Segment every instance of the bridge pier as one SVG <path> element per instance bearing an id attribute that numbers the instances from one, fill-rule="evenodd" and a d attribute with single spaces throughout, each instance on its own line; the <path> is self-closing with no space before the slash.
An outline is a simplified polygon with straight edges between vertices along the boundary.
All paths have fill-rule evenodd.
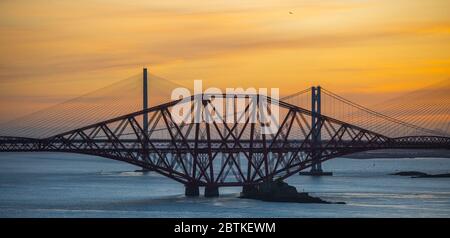
<path id="1" fill-rule="evenodd" d="M 207 185 L 205 188 L 204 196 L 207 197 L 218 197 L 219 195 L 219 187 L 216 185 Z"/>
<path id="2" fill-rule="evenodd" d="M 255 185 L 243 185 L 242 190 L 241 194 L 240 192 L 241 197 L 245 197 L 250 195 L 256 192 L 257 191 L 257 186 Z"/>
<path id="3" fill-rule="evenodd" d="M 332 172 L 328 172 L 315 170 L 316 171 L 313 170 L 309 171 L 303 171 L 299 172 L 299 175 L 316 176 L 332 176 L 333 174 Z"/>
<path id="4" fill-rule="evenodd" d="M 248 194 L 248 193 L 253 191 L 257 188 L 256 187 L 255 185 L 244 185 L 242 188 L 242 193 L 244 194 Z"/>
<path id="5" fill-rule="evenodd" d="M 185 196 L 188 197 L 198 197 L 200 193 L 199 192 L 199 186 L 194 184 L 185 184 Z"/>

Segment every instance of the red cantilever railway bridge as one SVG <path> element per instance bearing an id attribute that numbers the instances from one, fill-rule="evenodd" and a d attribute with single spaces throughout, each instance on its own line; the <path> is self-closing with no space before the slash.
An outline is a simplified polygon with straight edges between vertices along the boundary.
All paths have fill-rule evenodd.
<path id="1" fill-rule="evenodd" d="M 390 137 L 281 101 L 276 101 L 258 94 L 258 99 L 267 99 L 267 106 L 276 102 L 279 109 L 279 128 L 274 134 L 261 134 L 261 123 L 251 122 L 248 118 L 242 122 L 227 123 L 224 117 L 208 123 L 204 121 L 187 123 L 175 121 L 171 109 L 177 104 L 194 102 L 196 97 L 181 99 L 63 133 L 46 138 L 38 139 L 19 137 L 0 137 L 0 152 L 65 152 L 92 155 L 127 162 L 158 173 L 184 184 L 188 195 L 197 195 L 199 186 L 205 186 L 205 196 L 218 196 L 218 186 L 250 186 L 276 178 L 284 179 L 318 163 L 341 156 L 358 152 L 381 149 L 450 149 L 450 138 L 443 136 L 414 136 Z M 210 100 L 202 99 L 201 108 L 205 114 L 216 110 Z M 244 116 L 252 105 L 250 100 L 245 100 Z M 261 105 L 255 104 L 256 110 L 262 110 Z M 233 95 L 235 99 L 245 97 L 241 95 Z M 148 117 L 147 123 L 142 123 L 143 119 Z"/>

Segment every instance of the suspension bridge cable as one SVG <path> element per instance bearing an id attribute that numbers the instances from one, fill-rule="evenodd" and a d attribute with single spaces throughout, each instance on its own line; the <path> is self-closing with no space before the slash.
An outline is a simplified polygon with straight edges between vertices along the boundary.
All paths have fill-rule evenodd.
<path id="1" fill-rule="evenodd" d="M 386 115 L 380 113 L 365 107 L 359 104 L 355 103 L 340 96 L 324 88 L 322 88 L 323 92 L 328 95 L 337 99 L 349 105 L 357 108 L 370 114 L 387 120 L 401 125 L 419 130 L 423 131 L 427 133 L 433 133 L 440 134 L 442 133 L 436 131 L 425 128 L 412 124 L 408 123 Z"/>

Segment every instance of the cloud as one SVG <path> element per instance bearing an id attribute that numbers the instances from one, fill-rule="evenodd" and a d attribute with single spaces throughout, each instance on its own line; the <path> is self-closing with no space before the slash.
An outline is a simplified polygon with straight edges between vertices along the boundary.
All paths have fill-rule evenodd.
<path id="1" fill-rule="evenodd" d="M 200 1 L 71 1 L 0 1 L 0 77 L 1 91 L 13 96 L 9 100 L 19 100 L 21 95 L 33 93 L 34 95 L 59 92 L 57 87 L 74 86 L 73 81 L 84 75 L 95 83 L 97 75 L 103 74 L 105 78 L 114 76 L 121 72 L 147 65 L 162 68 L 173 75 L 182 73 L 169 72 L 170 66 L 177 70 L 205 71 L 217 81 L 224 81 L 223 76 L 239 78 L 245 73 L 247 81 L 265 79 L 267 83 L 276 84 L 267 75 L 286 78 L 292 85 L 299 83 L 299 73 L 308 73 L 300 83 L 319 81 L 323 78 L 350 91 L 373 91 L 382 85 L 384 89 L 396 85 L 396 90 L 413 79 L 416 87 L 424 77 L 431 81 L 448 75 L 447 63 L 442 64 L 440 72 L 432 72 L 426 62 L 448 60 L 447 46 L 450 26 L 450 18 L 442 12 L 444 8 L 440 1 L 345 1 L 254 1 L 243 3 L 239 1 L 227 1 L 219 4 Z M 61 85 L 39 85 L 25 88 L 4 85 L 22 81 L 24 86 L 27 80 L 46 82 L 53 80 Z M 403 8 L 407 2 L 408 12 Z"/>

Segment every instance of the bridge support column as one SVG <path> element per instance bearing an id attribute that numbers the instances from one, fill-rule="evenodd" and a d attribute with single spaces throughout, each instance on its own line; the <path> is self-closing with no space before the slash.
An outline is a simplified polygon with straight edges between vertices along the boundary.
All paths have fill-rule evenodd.
<path id="1" fill-rule="evenodd" d="M 257 187 L 254 185 L 244 185 L 242 188 L 241 196 L 245 197 L 250 195 L 254 193 L 256 190 L 257 192 Z"/>
<path id="2" fill-rule="evenodd" d="M 219 195 L 219 187 L 215 185 L 208 185 L 205 187 L 205 191 L 204 196 L 207 197 L 218 197 Z"/>
<path id="3" fill-rule="evenodd" d="M 143 110 L 147 110 L 148 108 L 148 85 L 147 72 L 147 68 L 143 68 Z M 145 134 L 148 134 L 148 113 L 144 113 L 143 116 L 142 122 L 143 128 Z M 148 143 L 147 139 L 144 139 L 143 151 L 142 156 L 144 161 L 147 160 L 148 156 L 149 156 L 148 149 Z M 150 170 L 146 168 L 142 168 L 141 172 L 148 172 L 152 170 Z"/>
<path id="4" fill-rule="evenodd" d="M 312 111 L 311 119 L 312 141 L 312 164 L 310 172 L 300 172 L 299 175 L 323 176 L 328 176 L 332 175 L 332 172 L 324 172 L 321 165 L 320 156 L 317 152 L 321 150 L 316 149 L 321 147 L 321 127 L 322 127 L 320 118 L 321 112 L 321 86 L 311 87 L 311 96 L 312 94 L 311 103 L 311 113 Z"/>
<path id="5" fill-rule="evenodd" d="M 194 184 L 186 184 L 185 187 L 185 196 L 190 197 L 198 197 L 200 193 L 199 192 L 199 186 Z"/>
<path id="6" fill-rule="evenodd" d="M 148 108 L 148 85 L 147 72 L 147 68 L 143 68 L 143 110 L 147 110 Z M 148 113 L 144 113 L 143 116 L 143 129 L 145 133 L 148 133 Z"/>

